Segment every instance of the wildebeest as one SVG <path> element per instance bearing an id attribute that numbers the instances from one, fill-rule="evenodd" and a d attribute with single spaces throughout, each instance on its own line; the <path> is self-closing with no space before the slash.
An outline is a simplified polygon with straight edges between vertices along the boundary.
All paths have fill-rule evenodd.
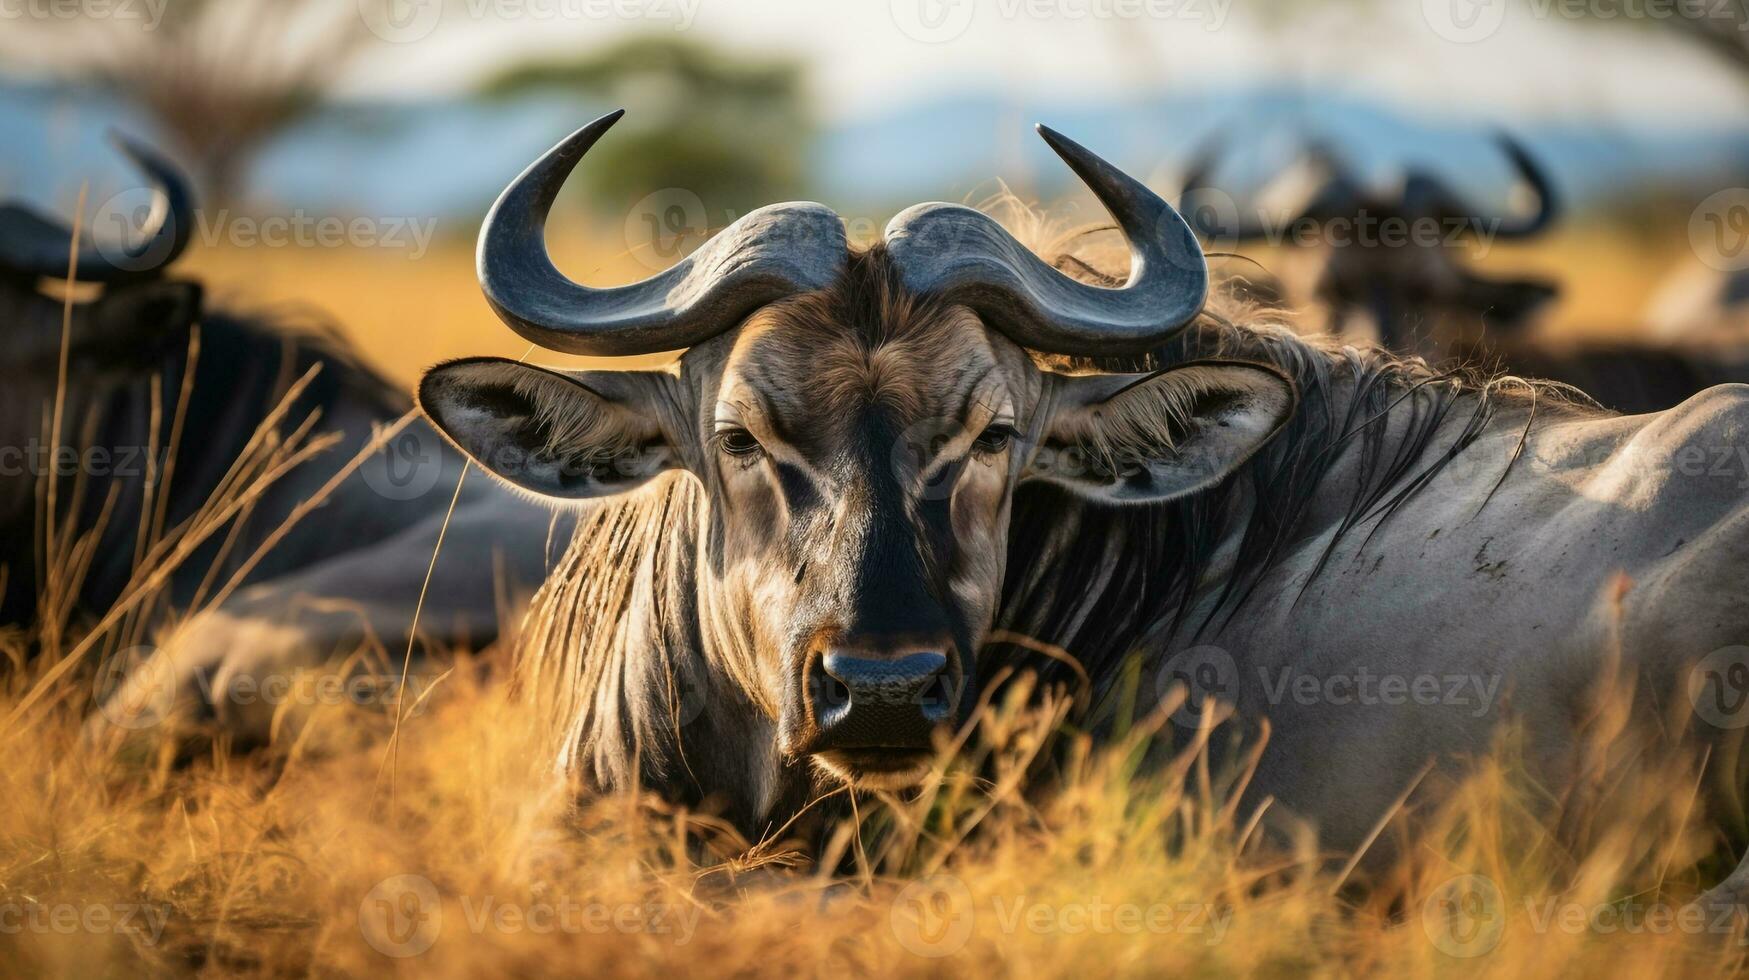
<path id="1" fill-rule="evenodd" d="M 18 624 L 65 616 L 79 628 L 102 616 L 163 561 L 148 538 L 193 519 L 223 486 L 238 487 L 234 468 L 248 447 L 290 440 L 296 432 L 334 439 L 333 446 L 283 473 L 179 565 L 161 592 L 161 608 L 183 614 L 196 599 L 212 600 L 233 577 L 239 585 L 225 602 L 188 622 L 175 645 L 177 677 L 203 677 L 228 655 L 233 669 L 255 657 L 268 664 L 304 661 L 368 632 L 395 650 L 403 644 L 463 462 L 418 418 L 373 452 L 379 432 L 402 422 L 413 406 L 405 393 L 354 358 L 334 335 L 280 317 L 233 314 L 204 301 L 200 284 L 166 274 L 196 227 L 193 195 L 172 163 L 137 142 L 122 140 L 119 147 L 150 179 L 157 205 L 139 244 L 101 243 L 22 203 L 0 206 L 0 303 L 11 340 L 0 364 L 5 403 L 0 419 L 0 563 L 6 567 L 4 622 Z M 449 533 L 462 550 L 432 572 L 433 614 L 419 631 L 436 643 L 489 641 L 497 627 L 495 571 L 531 589 L 544 577 L 543 547 L 550 516 L 486 481 L 463 487 Z M 65 537 L 56 556 L 44 555 L 48 500 L 77 535 L 95 532 L 88 566 L 57 609 L 38 603 L 51 561 L 78 564 Z M 71 259 L 76 280 L 59 288 L 101 291 L 72 304 L 64 385 L 59 384 L 64 299 L 43 286 L 68 277 Z M 56 444 L 52 421 L 59 386 L 63 425 Z M 505 547 L 508 561 L 494 569 L 494 548 Z M 282 526 L 300 510 L 308 513 L 286 533 Z M 345 476 L 347 464 L 369 451 L 356 470 Z M 46 490 L 51 479 L 61 482 L 55 499 Z"/>
<path id="2" fill-rule="evenodd" d="M 1129 246 L 1128 272 L 1089 282 L 1060 273 L 985 215 L 953 204 L 921 204 L 897 215 L 874 246 L 850 248 L 838 218 L 820 204 L 780 204 L 749 213 L 665 274 L 617 289 L 582 286 L 553 269 L 542 240 L 546 212 L 566 175 L 619 117 L 615 112 L 579 130 L 516 178 L 480 233 L 479 272 L 486 298 L 515 331 L 550 349 L 602 356 L 687 348 L 673 370 L 560 372 L 489 357 L 440 364 L 421 380 L 419 403 L 447 437 L 504 481 L 581 515 L 577 537 L 531 614 L 529 658 L 544 685 L 570 685 L 560 729 L 569 762 L 604 787 L 646 786 L 691 803 L 714 799 L 749 834 L 778 826 L 824 788 L 910 786 L 926 774 L 932 732 L 962 720 L 980 682 L 1015 655 L 996 629 L 1064 648 L 1107 694 L 1134 653 L 1158 676 L 1185 655 L 1226 660 L 1221 694 L 1244 720 L 1274 725 L 1249 792 L 1316 823 L 1329 847 L 1355 848 L 1426 763 L 1485 753 L 1505 719 L 1525 723 L 1528 759 L 1553 783 L 1572 774 L 1589 692 L 1611 656 L 1637 678 L 1642 718 L 1686 701 L 1691 666 L 1743 642 L 1749 620 L 1740 585 L 1749 566 L 1749 388 L 1723 385 L 1662 414 L 1622 418 L 1526 381 L 1450 375 L 1376 349 L 1359 350 L 1208 310 L 1204 255 L 1187 225 L 1153 192 L 1069 139 L 1039 131 L 1110 212 Z M 1322 678 L 1477 678 L 1475 696 L 1334 702 L 1282 697 L 1281 672 Z M 1619 571 L 1634 582 L 1624 596 L 1609 588 Z"/>
<path id="3" fill-rule="evenodd" d="M 596 290 L 568 280 L 545 256 L 544 216 L 566 176 L 620 114 L 582 128 L 512 182 L 481 231 L 480 276 L 487 299 L 513 330 L 552 349 L 607 356 L 687 349 L 669 370 L 561 372 L 490 357 L 440 364 L 420 382 L 421 407 L 466 454 L 506 483 L 579 517 L 572 543 L 529 615 L 523 674 L 567 710 L 556 726 L 568 763 L 603 789 L 645 787 L 690 804 L 716 803 L 749 836 L 778 827 L 829 786 L 906 787 L 926 776 L 934 735 L 964 719 L 981 682 L 1015 659 L 1010 633 L 1065 649 L 1106 696 L 1138 653 L 1163 691 L 1188 657 L 1213 667 L 1236 724 L 1274 725 L 1248 792 L 1316 824 L 1330 848 L 1355 848 L 1429 761 L 1451 767 L 1488 750 L 1503 722 L 1524 723 L 1527 759 L 1551 786 L 1572 775 L 1596 679 L 1619 662 L 1635 679 L 1638 714 L 1723 739 L 1732 717 L 1687 718 L 1695 665 L 1731 657 L 1743 633 L 1749 388 L 1720 386 L 1660 415 L 1622 418 L 1531 382 L 1437 372 L 1418 360 L 1301 337 L 1244 312 L 1211 308 L 1202 249 L 1168 203 L 1085 149 L 1046 129 L 1043 136 L 1112 213 L 1129 246 L 1128 273 L 1041 259 L 990 218 L 956 205 L 922 204 L 895 217 L 880 243 L 852 249 L 836 216 L 818 204 L 782 204 L 750 213 L 670 271 L 631 286 Z M 1386 690 L 1435 681 L 1437 699 L 1286 697 L 1302 677 Z"/>
<path id="4" fill-rule="evenodd" d="M 1315 145 L 1307 155 L 1323 179 L 1304 207 L 1286 221 L 1270 221 L 1261 210 L 1250 213 L 1209 185 L 1219 158 L 1214 145 L 1204 150 L 1189 168 L 1179 204 L 1205 238 L 1224 245 L 1263 241 L 1284 245 L 1319 245 L 1326 251 L 1314 298 L 1328 310 L 1331 331 L 1355 332 L 1364 320 L 1386 349 L 1439 361 L 1461 348 L 1473 347 L 1487 330 L 1490 340 L 1518 335 L 1559 290 L 1553 282 L 1530 276 L 1500 277 L 1471 270 L 1458 254 L 1469 244 L 1529 239 L 1544 231 L 1561 210 L 1555 186 L 1529 152 L 1514 138 L 1501 134 L 1499 146 L 1538 201 L 1534 212 L 1518 216 L 1488 216 L 1437 174 L 1425 168 L 1410 169 L 1399 186 L 1384 188 L 1359 176 L 1350 163 L 1325 145 Z"/>
<path id="5" fill-rule="evenodd" d="M 1560 294 L 1559 285 L 1535 275 L 1484 274 L 1471 269 L 1462 257 L 1465 242 L 1522 241 L 1546 231 L 1560 216 L 1559 196 L 1551 180 L 1522 144 L 1504 135 L 1499 144 L 1539 203 L 1534 213 L 1516 218 L 1486 217 L 1433 172 L 1413 169 L 1398 189 L 1368 185 L 1339 155 L 1320 147 L 1310 154 L 1328 177 L 1306 207 L 1288 221 L 1271 222 L 1259 212 L 1254 217 L 1209 186 L 1216 155 L 1208 149 L 1192 164 L 1180 202 L 1199 231 L 1215 244 L 1266 241 L 1288 245 L 1316 244 L 1324 249 L 1324 264 L 1314 298 L 1329 311 L 1332 329 L 1348 334 L 1365 321 L 1385 348 L 1440 364 L 1481 364 L 1574 386 L 1608 408 L 1630 414 L 1663 410 L 1712 385 L 1749 379 L 1749 349 L 1738 343 L 1702 340 L 1676 344 L 1645 341 L 1550 340 L 1534 333 L 1535 318 Z"/>

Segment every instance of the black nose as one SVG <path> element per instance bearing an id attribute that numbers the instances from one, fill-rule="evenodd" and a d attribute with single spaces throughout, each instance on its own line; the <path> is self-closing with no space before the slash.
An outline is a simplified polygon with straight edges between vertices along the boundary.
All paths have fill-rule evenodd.
<path id="1" fill-rule="evenodd" d="M 937 651 L 916 651 L 890 657 L 834 650 L 819 658 L 810 678 L 810 695 L 820 740 L 819 749 L 884 748 L 930 748 L 930 731 L 951 716 L 954 706 L 949 656 Z"/>

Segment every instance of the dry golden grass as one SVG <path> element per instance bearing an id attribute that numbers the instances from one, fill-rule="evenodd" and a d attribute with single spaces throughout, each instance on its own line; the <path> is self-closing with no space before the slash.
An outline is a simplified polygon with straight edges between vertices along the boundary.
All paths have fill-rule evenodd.
<path id="1" fill-rule="evenodd" d="M 1335 863 L 1264 840 L 1192 743 L 1163 769 L 1141 769 L 1142 748 L 1160 738 L 1157 714 L 1102 750 L 1059 728 L 1060 711 L 1009 704 L 990 709 L 970 748 L 947 764 L 941 786 L 919 801 L 868 797 L 813 865 L 779 835 L 752 848 L 707 818 L 636 799 L 594 799 L 543 763 L 550 738 L 527 707 L 467 668 L 453 672 L 433 704 L 408 718 L 393 778 L 384 771 L 391 718 L 353 708 L 327 707 L 275 747 L 236 757 L 219 745 L 178 763 L 170 730 L 82 742 L 89 685 L 66 683 L 46 707 L 0 733 L 0 910 L 0 973 L 17 976 L 224 972 L 371 975 L 396 967 L 425 974 L 780 975 L 985 973 L 1028 976 L 1323 973 L 1548 975 L 1657 974 L 1742 967 L 1745 951 L 1735 922 L 1673 925 L 1708 835 L 1692 825 L 1693 777 L 1685 767 L 1626 766 L 1628 742 L 1600 737 L 1597 763 L 1608 768 L 1585 812 L 1606 816 L 1578 835 L 1552 833 L 1505 746 L 1436 811 L 1418 814 L 1400 864 L 1373 875 L 1371 889 L 1344 889 Z M 41 666 L 15 676 L 0 699 L 0 716 L 10 715 Z M 1048 787 L 1025 792 L 1024 775 Z"/>
<path id="2" fill-rule="evenodd" d="M 408 251 L 322 248 L 199 248 L 185 262 L 188 273 L 208 282 L 216 298 L 255 307 L 280 303 L 312 305 L 328 314 L 369 360 L 409 387 L 424 368 L 444 358 L 488 354 L 517 357 L 530 346 L 505 328 L 488 309 L 475 283 L 471 241 L 440 238 L 417 260 Z M 1476 268 L 1499 273 L 1531 273 L 1548 276 L 1563 284 L 1563 297 L 1550 311 L 1543 327 L 1553 337 L 1646 338 L 1642 313 L 1670 272 L 1698 264 L 1679 233 L 1635 237 L 1622 232 L 1581 228 L 1552 234 L 1531 245 L 1496 244 L 1475 259 Z M 557 263 L 568 272 L 589 283 L 609 285 L 647 276 L 665 264 L 640 261 L 649 252 L 608 229 L 557 228 L 551 238 Z M 1262 249 L 1254 256 L 1268 268 L 1289 276 L 1298 271 L 1302 257 Z M 610 366 L 605 362 L 541 353 L 540 361 L 563 364 Z"/>
<path id="3" fill-rule="evenodd" d="M 1685 920 L 1675 911 L 1716 868 L 1690 762 L 1647 754 L 1606 698 L 1593 720 L 1581 791 L 1560 803 L 1523 776 L 1509 738 L 1438 804 L 1399 811 L 1379 837 L 1398 859 L 1350 876 L 1338 857 L 1269 837 L 1234 799 L 1242 773 L 1209 772 L 1204 747 L 1162 722 L 1168 703 L 1097 748 L 1065 721 L 1065 706 L 1012 701 L 987 708 L 962 753 L 943 756 L 940 782 L 920 799 L 866 796 L 814 858 L 783 834 L 744 842 L 706 814 L 680 812 L 649 799 L 593 797 L 550 765 L 551 731 L 487 669 L 504 651 L 463 658 L 389 745 L 393 718 L 349 706 L 318 708 L 267 748 L 239 755 L 176 725 L 83 737 L 97 685 L 96 655 L 139 636 L 125 614 L 94 636 L 52 619 L 0 642 L 0 853 L 0 975 L 262 974 L 590 974 L 634 976 L 840 974 L 1069 976 L 1182 974 L 1581 975 L 1742 969 L 1741 923 Z M 495 325 L 472 284 L 467 252 L 453 247 L 423 259 L 319 252 L 202 256 L 193 269 L 256 300 L 319 296 L 372 358 L 406 381 L 426 362 L 472 352 L 522 353 L 526 346 Z M 182 551 L 172 545 L 138 582 L 142 607 Z M 261 476 L 296 446 L 278 445 L 251 468 Z M 214 507 L 215 516 L 254 484 L 241 478 Z M 77 537 L 63 532 L 63 562 L 79 553 Z M 160 529 L 167 541 L 195 530 Z"/>

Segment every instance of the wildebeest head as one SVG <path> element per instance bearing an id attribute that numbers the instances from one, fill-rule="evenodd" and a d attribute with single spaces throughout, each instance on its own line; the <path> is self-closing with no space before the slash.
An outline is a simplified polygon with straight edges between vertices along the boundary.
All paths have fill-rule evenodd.
<path id="1" fill-rule="evenodd" d="M 1359 177 L 1349 162 L 1325 146 L 1313 145 L 1306 157 L 1325 177 L 1301 211 L 1273 222 L 1260 214 L 1247 215 L 1208 184 L 1219 149 L 1211 144 L 1190 166 L 1180 203 L 1200 233 L 1219 245 L 1264 241 L 1280 245 L 1325 245 L 1327 258 L 1315 292 L 1332 313 L 1332 329 L 1342 329 L 1353 312 L 1367 313 L 1384 347 L 1434 358 L 1465 353 L 1480 340 L 1483 326 L 1509 333 L 1520 329 L 1559 292 L 1553 283 L 1535 276 L 1496 277 L 1469 268 L 1465 257 L 1472 244 L 1524 240 L 1539 234 L 1556 219 L 1560 208 L 1552 182 L 1518 140 L 1501 133 L 1498 144 L 1538 203 L 1534 211 L 1520 216 L 1490 216 L 1433 171 L 1412 168 L 1398 187 L 1381 187 Z"/>
<path id="2" fill-rule="evenodd" d="M 750 213 L 670 271 L 633 286 L 594 290 L 554 271 L 542 243 L 545 214 L 559 185 L 587 149 L 618 117 L 617 112 L 581 130 L 527 170 L 503 195 L 483 227 L 478 261 L 486 297 L 511 327 L 545 347 L 576 353 L 620 356 L 688 347 L 675 371 L 559 373 L 496 358 L 441 364 L 422 379 L 419 398 L 428 415 L 475 461 L 523 490 L 557 501 L 583 501 L 631 491 L 667 470 L 681 470 L 704 488 L 696 593 L 701 641 L 741 668 L 734 680 L 769 721 L 780 753 L 861 785 L 905 785 L 924 773 L 934 731 L 960 721 L 972 701 L 974 655 L 990 633 L 1005 571 L 1011 498 L 1022 481 L 1049 480 L 1106 505 L 1158 502 L 1219 482 L 1268 440 L 1292 413 L 1293 387 L 1272 368 L 1229 362 L 1188 363 L 1145 374 L 1057 373 L 1035 354 L 1137 354 L 1156 349 L 1200 312 L 1208 282 L 1200 247 L 1175 211 L 1152 192 L 1073 142 L 1041 127 L 1041 133 L 1110 211 L 1131 247 L 1132 275 L 1121 289 L 1075 282 L 1043 263 L 986 215 L 956 205 L 920 204 L 893 218 L 880 245 L 852 251 L 839 218 L 818 204 L 781 204 Z"/>
<path id="3" fill-rule="evenodd" d="M 193 195 L 185 176 L 170 162 L 146 146 L 116 134 L 116 147 L 145 174 L 151 185 L 150 203 L 136 216 L 113 214 L 128 224 L 126 241 L 78 235 L 63 222 L 21 202 L 0 202 L 0 316 L 8 325 L 8 342 L 0 364 L 24 374 L 59 357 L 65 297 L 42 290 L 44 280 L 102 287 L 96 298 L 73 304 L 70 337 L 75 357 L 91 357 L 101 350 L 107 361 L 118 364 L 149 361 L 167 336 L 180 343 L 181 331 L 192 323 L 201 303 L 196 284 L 163 280 L 163 272 L 189 244 L 193 229 Z"/>

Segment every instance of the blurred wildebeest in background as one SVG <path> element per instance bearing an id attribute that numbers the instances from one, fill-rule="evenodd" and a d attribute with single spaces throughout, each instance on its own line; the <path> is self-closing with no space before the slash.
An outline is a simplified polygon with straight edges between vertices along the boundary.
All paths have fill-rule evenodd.
<path id="1" fill-rule="evenodd" d="M 1321 180 L 1305 205 L 1287 220 L 1273 221 L 1259 209 L 1248 212 L 1209 184 L 1219 161 L 1218 145 L 1200 152 L 1188 170 L 1180 203 L 1194 227 L 1212 243 L 1262 243 L 1322 247 L 1326 258 L 1312 297 L 1328 311 L 1330 330 L 1343 334 L 1371 328 L 1382 347 L 1439 361 L 1455 349 L 1473 347 L 1485 330 L 1494 336 L 1517 336 L 1558 292 L 1556 284 L 1536 278 L 1491 276 L 1471 270 L 1458 254 L 1468 246 L 1532 238 L 1549 226 L 1560 212 L 1556 190 L 1540 166 L 1516 140 L 1502 134 L 1498 143 L 1538 202 L 1532 214 L 1515 217 L 1488 216 L 1436 174 L 1420 168 L 1409 171 L 1398 187 L 1382 187 L 1363 179 L 1343 156 L 1321 143 L 1311 145 L 1306 161 Z"/>
<path id="2" fill-rule="evenodd" d="M 185 177 L 170 162 L 136 141 L 119 140 L 120 149 L 149 177 L 154 203 L 137 243 L 97 240 L 23 203 L 0 205 L 0 313 L 9 337 L 0 365 L 0 559 L 5 568 L 4 623 L 89 625 L 149 577 L 166 558 L 153 539 L 212 515 L 214 496 L 246 497 L 142 604 L 151 617 L 214 598 L 235 580 L 225 602 L 188 622 L 175 650 L 179 670 L 202 671 L 239 644 L 262 658 L 282 657 L 294 646 L 318 657 L 367 634 L 394 648 L 407 642 L 414 610 L 463 461 L 417 417 L 345 475 L 345 468 L 412 409 L 409 396 L 356 359 L 333 333 L 276 316 L 249 316 L 212 307 L 198 283 L 167 274 L 195 229 L 195 205 Z M 462 489 L 446 546 L 454 553 L 432 573 L 431 614 L 419 627 L 432 642 L 484 642 L 498 629 L 494 571 L 525 589 L 540 583 L 549 516 L 484 480 Z M 286 471 L 250 490 L 237 472 L 248 454 Z M 477 531 L 488 524 L 518 541 L 501 566 Z M 333 445 L 299 463 L 289 454 L 319 438 Z M 241 639 L 238 624 L 258 619 L 274 623 Z"/>
<path id="3" fill-rule="evenodd" d="M 1486 216 L 1434 172 L 1413 168 L 1397 188 L 1369 185 L 1344 158 L 1320 144 L 1306 154 L 1324 178 L 1308 204 L 1287 220 L 1272 222 L 1261 210 L 1242 208 L 1210 186 L 1218 160 L 1214 147 L 1202 152 L 1189 168 L 1181 203 L 1193 224 L 1212 244 L 1263 242 L 1321 247 L 1324 263 L 1314 297 L 1328 312 L 1330 329 L 1343 334 L 1370 326 L 1382 347 L 1439 365 L 1468 364 L 1573 385 L 1607 408 L 1631 414 L 1667 409 L 1711 385 L 1749 380 L 1749 344 L 1701 337 L 1681 344 L 1640 341 L 1555 340 L 1536 334 L 1536 318 L 1561 291 L 1554 281 L 1531 275 L 1482 274 L 1470 268 L 1462 253 L 1470 246 L 1529 239 L 1548 229 L 1560 216 L 1559 194 L 1542 167 L 1517 140 L 1502 134 L 1498 143 L 1538 202 L 1533 213 L 1518 218 Z"/>

